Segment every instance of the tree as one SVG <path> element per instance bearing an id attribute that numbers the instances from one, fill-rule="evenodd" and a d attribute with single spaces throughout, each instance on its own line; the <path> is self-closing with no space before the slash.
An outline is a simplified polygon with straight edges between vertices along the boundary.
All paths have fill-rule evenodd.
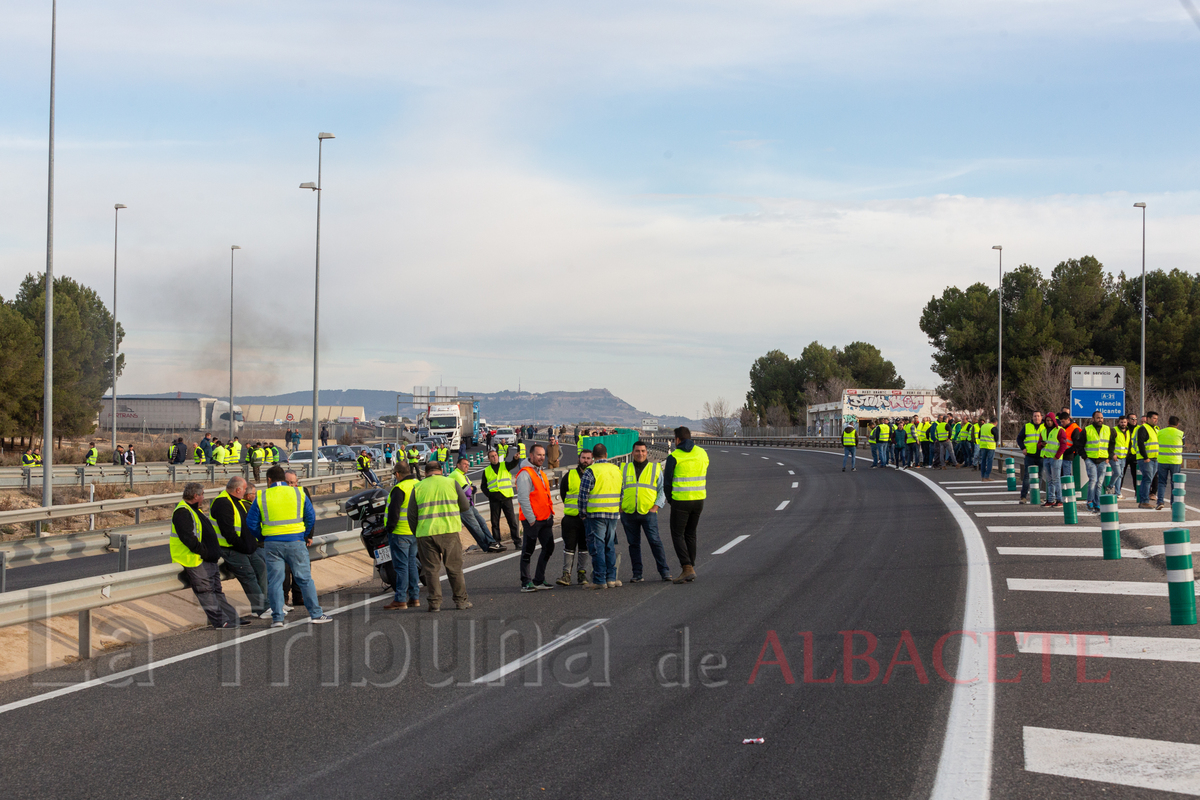
<path id="1" fill-rule="evenodd" d="M 746 406 L 758 417 L 766 417 L 767 409 L 774 405 L 781 405 L 787 409 L 789 414 L 794 415 L 803 404 L 802 391 L 803 382 L 799 380 L 799 364 L 780 350 L 773 350 L 755 361 L 750 370 L 750 389 L 746 397 Z"/>
<path id="2" fill-rule="evenodd" d="M 897 375 L 893 363 L 884 359 L 879 349 L 865 342 L 853 342 L 843 350 L 813 341 L 804 348 L 799 359 L 792 359 L 780 350 L 773 350 L 755 361 L 750 371 L 751 390 L 747 393 L 746 408 L 757 419 L 766 420 L 768 424 L 786 427 L 805 417 L 807 405 L 840 399 L 845 388 L 904 388 L 904 380 Z M 773 406 L 783 410 L 771 412 Z"/>
<path id="3" fill-rule="evenodd" d="M 30 426 L 24 424 L 26 410 L 39 404 L 42 393 L 42 360 L 39 354 L 40 340 L 35 334 L 29 322 L 8 303 L 0 299 L 0 385 L 5 389 L 0 394 L 0 437 L 31 432 Z"/>
<path id="4" fill-rule="evenodd" d="M 871 344 L 864 342 L 852 342 L 839 353 L 835 353 L 838 364 L 848 373 L 855 386 L 862 388 L 891 389 L 903 389 L 906 383 L 896 372 L 895 366 L 891 361 L 884 359 L 880 350 Z"/>
<path id="5" fill-rule="evenodd" d="M 783 405 L 777 404 L 768 408 L 765 416 L 768 426 L 778 428 L 793 426 L 793 418 L 788 411 Z"/>
<path id="6" fill-rule="evenodd" d="M 725 438 L 733 436 L 735 431 L 735 413 L 730 404 L 724 397 L 718 397 L 714 402 L 704 402 L 702 414 L 702 430 L 711 436 Z"/>

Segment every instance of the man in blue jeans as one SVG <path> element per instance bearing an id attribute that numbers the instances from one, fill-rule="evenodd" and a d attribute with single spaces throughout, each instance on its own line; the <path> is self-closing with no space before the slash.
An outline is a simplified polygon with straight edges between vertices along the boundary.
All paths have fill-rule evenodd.
<path id="1" fill-rule="evenodd" d="M 268 596 L 272 612 L 272 628 L 284 626 L 284 601 L 283 584 L 286 567 L 291 569 L 293 585 L 299 587 L 312 623 L 320 624 L 331 621 L 319 605 L 315 588 L 312 582 L 306 540 L 310 539 L 315 522 L 315 511 L 311 502 L 298 485 L 288 485 L 284 468 L 275 464 L 267 472 L 268 488 L 259 492 L 246 520 L 246 528 L 263 542 L 268 575 Z"/>
<path id="2" fill-rule="evenodd" d="M 876 468 L 879 464 L 879 453 L 880 447 L 878 442 L 879 432 L 877 425 L 872 421 L 868 423 L 868 440 L 870 448 L 872 460 L 872 464 L 871 468 Z"/>
<path id="3" fill-rule="evenodd" d="M 384 610 L 397 610 L 420 607 L 419 594 L 420 590 L 419 577 L 418 546 L 415 533 L 408 524 L 407 513 L 417 481 L 413 478 L 409 465 L 403 460 L 394 466 L 395 483 L 389 493 L 386 506 L 385 529 L 388 533 L 389 548 L 394 576 L 394 600 L 385 606 Z"/>
<path id="4" fill-rule="evenodd" d="M 593 447 L 594 464 L 581 478 L 578 505 L 585 522 L 589 553 L 592 563 L 593 581 L 584 585 L 585 589 L 600 589 L 621 587 L 616 568 L 616 544 L 622 480 L 621 471 L 616 465 L 608 463 L 606 446 L 601 443 Z"/>
<path id="5" fill-rule="evenodd" d="M 648 459 L 648 446 L 640 440 L 633 445 L 630 462 L 621 466 L 622 484 L 620 510 L 620 519 L 625 531 L 633 574 L 632 583 L 644 581 L 641 554 L 641 539 L 643 530 L 657 567 L 662 581 L 673 581 L 666 558 L 658 527 L 658 511 L 664 506 L 666 501 L 663 489 L 663 475 L 661 465 Z"/>
<path id="6" fill-rule="evenodd" d="M 846 465 L 848 460 L 851 467 L 851 471 L 856 471 L 857 430 L 854 425 L 847 424 L 842 433 L 844 452 L 842 471 L 846 471 Z"/>

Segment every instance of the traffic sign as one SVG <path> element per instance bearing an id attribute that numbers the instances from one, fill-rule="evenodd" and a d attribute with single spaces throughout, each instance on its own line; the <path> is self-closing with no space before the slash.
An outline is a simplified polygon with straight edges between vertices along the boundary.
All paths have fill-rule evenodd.
<path id="1" fill-rule="evenodd" d="M 294 417 L 293 414 L 289 413 L 286 415 L 286 419 L 289 423 L 290 422 L 294 421 Z"/>
<path id="2" fill-rule="evenodd" d="M 1071 389 L 1071 417 L 1076 418 L 1090 418 L 1094 412 L 1100 411 L 1105 418 L 1115 418 L 1121 416 L 1125 413 L 1125 392 L 1119 390 L 1089 389 Z"/>
<path id="3" fill-rule="evenodd" d="M 1120 366 L 1084 366 L 1072 365 L 1071 370 L 1071 389 L 1115 389 L 1123 391 L 1126 387 L 1126 375 L 1125 368 Z"/>

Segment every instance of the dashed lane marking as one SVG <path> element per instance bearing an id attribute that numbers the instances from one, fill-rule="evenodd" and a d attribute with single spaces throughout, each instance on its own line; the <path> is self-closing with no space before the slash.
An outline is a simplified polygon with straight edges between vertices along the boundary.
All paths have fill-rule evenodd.
<path id="1" fill-rule="evenodd" d="M 786 465 L 782 462 L 777 462 L 777 465 L 781 466 L 785 466 Z"/>
<path id="2" fill-rule="evenodd" d="M 786 508 L 789 504 L 791 500 L 786 500 L 781 502 L 779 506 L 774 510 L 780 511 Z"/>
<path id="3" fill-rule="evenodd" d="M 593 619 L 586 623 L 507 664 L 494 671 L 472 681 L 473 684 L 482 684 L 493 683 L 502 679 L 507 675 L 525 666 L 538 660 L 591 630 L 605 623 L 608 619 Z"/>
<path id="4" fill-rule="evenodd" d="M 793 482 L 792 484 L 792 488 L 794 489 L 798 488 L 799 484 L 798 482 Z"/>
<path id="5" fill-rule="evenodd" d="M 963 505 L 1009 505 L 1018 504 L 1018 500 L 1002 500 L 998 501 L 963 501 Z"/>
<path id="6" fill-rule="evenodd" d="M 790 475 L 794 475 L 795 474 L 794 470 L 788 470 L 788 474 Z"/>
<path id="7" fill-rule="evenodd" d="M 765 456 L 761 456 L 760 458 L 762 458 L 764 460 L 769 460 L 769 458 Z"/>
<path id="8" fill-rule="evenodd" d="M 740 535 L 712 553 L 714 555 L 719 555 L 728 551 L 738 544 L 747 539 L 750 538 L 749 535 Z"/>
<path id="9" fill-rule="evenodd" d="M 1025 726 L 1023 730 L 1025 771 L 1085 780 L 1200 796 L 1200 745 L 1073 731 L 1068 731 Z"/>
<path id="10" fill-rule="evenodd" d="M 1200 663 L 1200 640 L 1190 638 L 1168 637 L 1112 636 L 1104 634 L 1073 634 L 1061 632 L 1016 632 L 1015 636 L 1019 652 L 1036 654 L 1048 652 L 1052 655 L 1067 655 L 1077 658 L 1080 653 L 1098 657 Z"/>
<path id="11" fill-rule="evenodd" d="M 997 497 L 1005 495 L 1020 495 L 1016 490 L 1011 491 L 1004 489 L 994 489 L 989 491 L 971 492 L 956 492 L 953 497 Z"/>

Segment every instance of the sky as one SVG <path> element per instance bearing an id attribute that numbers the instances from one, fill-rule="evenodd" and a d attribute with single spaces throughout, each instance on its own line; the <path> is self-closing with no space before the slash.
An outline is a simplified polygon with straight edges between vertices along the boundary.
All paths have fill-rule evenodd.
<path id="1" fill-rule="evenodd" d="M 121 393 L 228 390 L 231 247 L 234 243 L 234 393 L 268 394 L 312 387 L 316 199 L 298 184 L 317 179 L 317 132 L 330 131 L 322 155 L 320 386 L 397 390 L 441 383 L 475 391 L 572 391 L 604 387 L 648 413 L 693 416 L 706 400 L 744 401 L 752 360 L 775 348 L 797 357 L 807 343 L 875 343 L 912 387 L 935 387 L 929 342 L 917 325 L 924 305 L 948 286 L 997 282 L 997 243 L 1007 268 L 1026 262 L 1048 273 L 1061 260 L 1095 254 L 1113 273 L 1141 269 L 1141 200 L 1147 203 L 1146 266 L 1200 272 L 1199 21 L 1189 15 L 1190 0 L 993 0 L 623 2 L 207 2 L 64 0 L 58 6 L 55 268 L 113 299 L 114 202 L 129 206 L 119 214 L 117 313 L 126 333 Z M 11 298 L 24 275 L 45 270 L 50 1 L 0 0 L 0 295 Z"/>

